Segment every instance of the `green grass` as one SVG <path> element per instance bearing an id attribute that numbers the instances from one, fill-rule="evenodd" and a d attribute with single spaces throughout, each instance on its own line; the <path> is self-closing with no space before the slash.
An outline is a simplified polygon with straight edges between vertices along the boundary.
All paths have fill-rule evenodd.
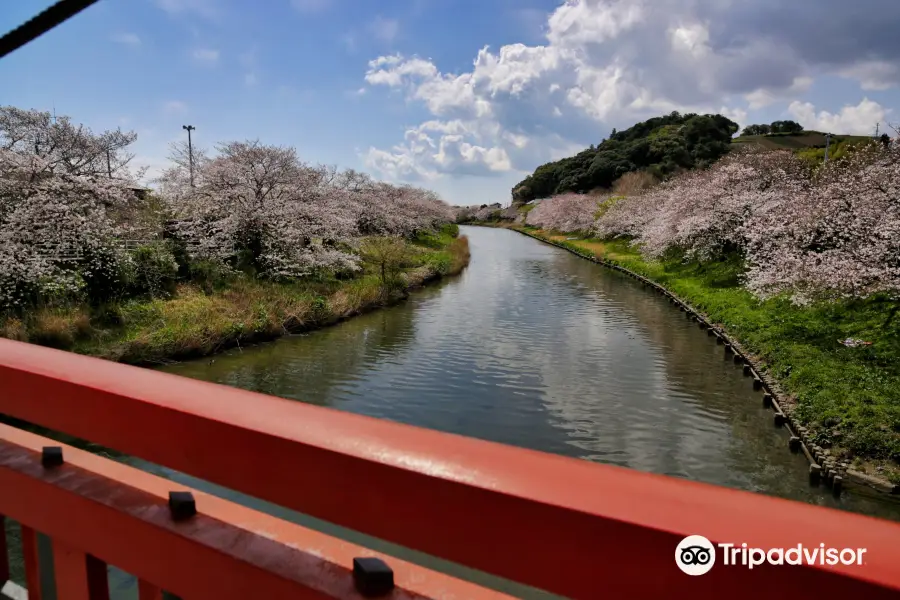
<path id="1" fill-rule="evenodd" d="M 707 264 L 685 263 L 678 260 L 648 262 L 626 241 L 582 240 L 565 242 L 565 236 L 555 236 L 532 228 L 530 231 L 584 252 L 612 260 L 663 285 L 706 314 L 764 363 L 797 405 L 795 416 L 815 430 L 818 442 L 831 447 L 836 454 L 853 460 L 862 471 L 871 468 L 871 461 L 878 461 L 893 482 L 900 482 L 900 316 L 889 320 L 892 304 L 883 298 L 854 302 L 838 302 L 806 307 L 795 306 L 783 299 L 760 301 L 739 285 L 743 267 L 739 259 Z M 872 342 L 871 346 L 849 349 L 838 342 L 847 338 L 858 338 Z"/>
<path id="2" fill-rule="evenodd" d="M 778 134 L 747 136 L 741 136 L 733 139 L 731 144 L 744 144 L 755 143 L 768 149 L 777 150 L 782 149 L 799 150 L 813 148 L 824 148 L 826 144 L 825 133 L 809 131 L 796 134 Z M 869 141 L 873 138 L 866 136 L 832 135 L 831 144 L 847 143 L 852 144 Z"/>
<path id="3" fill-rule="evenodd" d="M 431 235 L 423 235 L 410 242 L 400 289 L 386 288 L 376 272 L 369 267 L 351 279 L 306 279 L 289 282 L 275 282 L 242 275 L 208 291 L 195 284 L 181 284 L 171 299 L 131 299 L 100 310 L 83 305 L 44 307 L 19 318 L 0 318 L 0 336 L 132 364 L 157 364 L 179 359 L 210 355 L 227 348 L 276 338 L 284 334 L 318 328 L 404 298 L 408 290 L 435 278 L 459 273 L 469 262 L 468 240 L 449 228 Z"/>

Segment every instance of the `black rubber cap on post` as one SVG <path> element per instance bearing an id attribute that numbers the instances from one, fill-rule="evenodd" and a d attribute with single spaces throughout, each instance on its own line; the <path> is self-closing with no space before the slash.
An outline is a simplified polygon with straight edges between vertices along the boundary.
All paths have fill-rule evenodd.
<path id="1" fill-rule="evenodd" d="M 171 491 L 169 494 L 169 506 L 171 515 L 174 520 L 179 521 L 191 518 L 196 514 L 196 505 L 195 500 L 191 492 L 181 491 Z"/>
<path id="2" fill-rule="evenodd" d="M 789 449 L 793 452 L 799 452 L 801 447 L 801 441 L 799 437 L 795 436 L 791 436 L 789 440 Z"/>
<path id="3" fill-rule="evenodd" d="M 58 467 L 64 463 L 62 447 L 56 446 L 48 446 L 42 448 L 42 454 L 41 459 L 42 465 L 46 468 Z"/>
<path id="4" fill-rule="evenodd" d="M 764 408 L 769 408 L 773 406 L 773 396 L 770 394 L 766 393 L 763 397 L 763 404 Z"/>
<path id="5" fill-rule="evenodd" d="M 775 427 L 781 427 L 785 424 L 786 420 L 785 416 L 781 413 L 776 413 L 774 416 L 774 423 Z"/>
<path id="6" fill-rule="evenodd" d="M 384 595 L 390 593 L 394 587 L 394 578 L 392 569 L 381 559 L 372 557 L 361 557 L 353 559 L 353 574 L 355 586 L 358 592 L 365 597 L 372 597 Z"/>

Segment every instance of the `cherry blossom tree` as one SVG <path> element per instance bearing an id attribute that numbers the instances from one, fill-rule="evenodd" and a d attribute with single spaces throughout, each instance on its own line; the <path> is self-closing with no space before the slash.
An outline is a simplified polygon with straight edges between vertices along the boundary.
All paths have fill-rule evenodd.
<path id="1" fill-rule="evenodd" d="M 900 295 L 900 144 L 871 143 L 848 151 L 844 158 L 813 168 L 788 151 L 737 150 L 708 169 L 685 173 L 649 191 L 608 202 L 594 228 L 600 237 L 629 237 L 648 259 L 658 259 L 672 252 L 691 260 L 717 260 L 734 252 L 743 257 L 747 266 L 746 287 L 762 298 L 784 293 L 800 304 L 819 299 L 864 298 L 877 294 Z"/>
<path id="2" fill-rule="evenodd" d="M 186 183 L 184 164 L 177 164 L 163 174 L 162 189 L 178 222 L 176 229 L 188 243 L 193 257 L 225 262 L 234 259 L 236 252 L 244 256 L 248 264 L 262 274 L 274 277 L 304 276 L 319 268 L 340 269 L 356 269 L 357 258 L 338 247 L 354 238 L 357 227 L 352 203 L 348 202 L 348 192 L 330 186 L 326 181 L 327 171 L 310 167 L 299 160 L 293 148 L 263 145 L 256 141 L 222 143 L 217 149 L 217 156 L 195 163 L 194 188 Z"/>
<path id="3" fill-rule="evenodd" d="M 85 290 L 99 301 L 110 289 L 102 282 L 113 282 L 128 259 L 116 241 L 126 230 L 110 216 L 111 209 L 125 206 L 134 197 L 122 182 L 102 177 L 93 178 L 65 173 L 52 173 L 46 160 L 41 156 L 20 154 L 9 150 L 0 150 L 0 310 L 21 309 L 39 298 L 71 296 Z M 40 177 L 34 177 L 34 173 L 45 173 Z"/>
<path id="4" fill-rule="evenodd" d="M 527 214 L 526 223 L 533 226 L 563 232 L 590 231 L 594 226 L 601 199 L 596 196 L 570 193 L 553 197 L 542 201 Z"/>
<path id="5" fill-rule="evenodd" d="M 800 304 L 822 298 L 863 298 L 882 292 L 896 299 L 900 296 L 900 148 L 896 145 L 873 144 L 848 152 L 842 159 L 823 166 L 816 175 L 811 187 L 765 201 L 745 225 L 743 232 L 748 241 L 747 259 L 748 265 L 747 281 L 749 289 L 764 297 L 786 292 Z"/>
<path id="6" fill-rule="evenodd" d="M 31 173 L 35 178 L 40 173 L 63 174 L 114 178 L 131 182 L 139 181 L 144 172 L 131 172 L 129 168 L 133 155 L 127 148 L 137 140 L 135 132 L 124 132 L 120 129 L 106 131 L 96 134 L 82 125 L 75 125 L 68 116 L 56 117 L 47 112 L 4 106 L 0 108 L 0 148 L 17 154 L 37 156 L 42 160 L 30 163 L 32 168 L 41 168 L 39 172 Z"/>
<path id="7" fill-rule="evenodd" d="M 400 186 L 374 181 L 367 175 L 353 171 L 338 172 L 332 167 L 310 166 L 299 160 L 294 149 L 250 141 L 221 144 L 212 159 L 201 153 L 195 156 L 194 187 L 190 186 L 183 153 L 175 155 L 173 166 L 162 174 L 160 189 L 175 216 L 180 237 L 189 243 L 189 251 L 196 258 L 235 263 L 236 255 L 242 255 L 257 272 L 272 277 L 301 277 L 320 269 L 332 270 L 356 269 L 359 257 L 353 250 L 361 236 L 412 236 L 419 230 L 433 228 L 454 218 L 453 210 L 432 192 L 410 186 Z"/>
<path id="8" fill-rule="evenodd" d="M 486 206 L 475 211 L 473 215 L 473 219 L 477 221 L 488 221 L 494 218 L 495 214 L 500 210 L 494 206 Z"/>
<path id="9" fill-rule="evenodd" d="M 742 252 L 746 247 L 742 226 L 758 207 L 771 199 L 794 193 L 808 185 L 808 170 L 805 164 L 788 151 L 769 152 L 751 148 L 734 152 L 708 169 L 690 171 L 648 191 L 618 201 L 603 214 L 594 229 L 604 238 L 619 235 L 631 237 L 648 258 L 659 258 L 668 252 L 679 251 L 689 259 L 703 261 L 716 260 L 732 252 Z"/>
<path id="10" fill-rule="evenodd" d="M 397 186 L 387 183 L 369 183 L 363 188 L 351 194 L 355 207 L 360 235 L 388 235 L 411 236 L 422 229 L 432 229 L 443 223 L 454 221 L 456 217 L 454 210 L 431 191 L 406 185 Z"/>
<path id="11" fill-rule="evenodd" d="M 78 296 L 100 303 L 128 290 L 131 267 L 140 267 L 125 250 L 126 240 L 152 240 L 163 231 L 163 217 L 170 219 L 170 231 L 185 244 L 187 258 L 211 260 L 223 266 L 249 268 L 270 278 L 302 277 L 318 271 L 357 270 L 360 240 L 366 236 L 410 237 L 455 219 L 454 210 L 429 190 L 377 182 L 362 172 L 304 164 L 292 148 L 264 145 L 257 141 L 221 143 L 212 154 L 178 144 L 172 146 L 171 165 L 157 181 L 164 210 L 158 210 L 154 199 L 138 199 L 131 188 L 139 174 L 129 170 L 130 155 L 127 149 L 137 136 L 117 130 L 96 134 L 64 117 L 54 118 L 48 113 L 0 106 L 0 311 L 18 310 L 42 299 Z M 192 185 L 189 164 L 195 165 Z"/>

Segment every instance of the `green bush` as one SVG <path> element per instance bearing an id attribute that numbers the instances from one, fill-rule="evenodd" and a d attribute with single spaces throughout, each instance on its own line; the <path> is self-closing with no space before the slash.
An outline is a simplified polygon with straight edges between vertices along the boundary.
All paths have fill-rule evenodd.
<path id="1" fill-rule="evenodd" d="M 428 266 L 433 272 L 443 275 L 449 273 L 452 263 L 452 259 L 449 253 L 445 252 L 428 253 L 423 260 L 423 264 Z"/>
<path id="2" fill-rule="evenodd" d="M 83 258 L 80 274 L 85 286 L 84 291 L 89 303 L 94 306 L 116 301 L 124 297 L 129 289 L 133 276 L 133 263 L 128 255 L 123 254 L 111 243 L 110 245 L 93 248 L 88 247 L 83 250 Z"/>
<path id="3" fill-rule="evenodd" d="M 202 260 L 189 263 L 189 276 L 191 281 L 197 284 L 207 293 L 212 293 L 215 288 L 229 281 L 233 274 L 226 266 L 215 261 Z"/>
<path id="4" fill-rule="evenodd" d="M 441 239 L 441 234 L 435 231 L 429 230 L 418 230 L 416 233 L 412 241 L 418 245 L 437 249 L 442 248 L 444 244 Z"/>
<path id="5" fill-rule="evenodd" d="M 455 223 L 449 223 L 442 226 L 441 233 L 448 235 L 453 238 L 457 238 L 459 235 L 459 226 Z"/>
<path id="6" fill-rule="evenodd" d="M 168 298 L 174 293 L 178 276 L 179 266 L 168 243 L 156 242 L 139 247 L 133 251 L 131 255 L 133 265 L 132 290 L 133 295 L 145 295 L 156 298 Z"/>

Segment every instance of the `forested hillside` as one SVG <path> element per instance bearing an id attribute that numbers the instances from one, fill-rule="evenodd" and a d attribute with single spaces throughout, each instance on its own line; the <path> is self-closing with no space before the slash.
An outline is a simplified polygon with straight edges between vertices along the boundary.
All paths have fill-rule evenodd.
<path id="1" fill-rule="evenodd" d="M 542 165 L 512 189 L 513 202 L 525 202 L 563 192 L 585 192 L 598 188 L 608 188 L 626 172 L 645 170 L 661 178 L 679 170 L 707 166 L 728 152 L 732 137 L 739 129 L 738 124 L 721 115 L 682 114 L 674 112 L 668 115 L 647 120 L 621 132 L 613 131 L 610 138 L 571 157 Z"/>

